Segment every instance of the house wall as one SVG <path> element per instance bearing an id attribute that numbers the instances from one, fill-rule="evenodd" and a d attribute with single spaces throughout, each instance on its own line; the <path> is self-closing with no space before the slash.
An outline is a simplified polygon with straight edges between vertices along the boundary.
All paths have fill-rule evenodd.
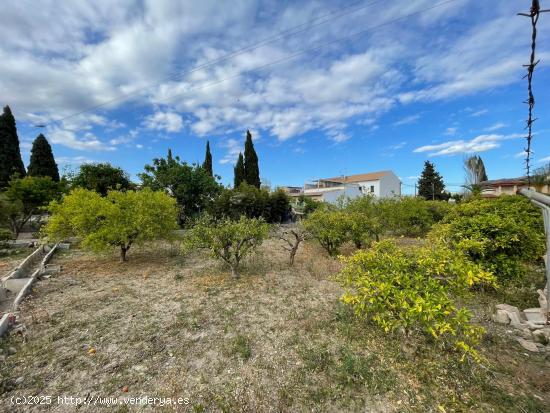
<path id="1" fill-rule="evenodd" d="M 328 203 L 335 204 L 338 202 L 341 197 L 349 198 L 350 199 L 354 199 L 363 195 L 359 187 L 354 185 L 346 185 L 345 187 L 323 193 L 322 200 Z"/>
<path id="2" fill-rule="evenodd" d="M 383 176 L 378 180 L 367 181 L 357 182 L 363 189 L 363 194 L 371 194 L 370 189 L 372 185 L 374 188 L 374 196 L 382 198 L 393 197 L 401 195 L 401 184 L 399 178 L 392 173 Z"/>

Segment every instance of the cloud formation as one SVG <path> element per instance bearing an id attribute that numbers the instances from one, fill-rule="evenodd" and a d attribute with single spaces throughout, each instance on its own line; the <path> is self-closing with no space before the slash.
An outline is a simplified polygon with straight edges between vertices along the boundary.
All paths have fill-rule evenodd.
<path id="1" fill-rule="evenodd" d="M 427 145 L 419 147 L 414 150 L 415 153 L 421 153 L 428 152 L 430 156 L 454 155 L 458 154 L 482 152 L 497 148 L 501 146 L 501 141 L 519 138 L 523 136 L 518 134 L 504 135 L 490 134 L 492 135 L 480 135 L 468 141 L 464 140 L 458 140 L 448 141 L 440 144 L 432 145 Z"/>

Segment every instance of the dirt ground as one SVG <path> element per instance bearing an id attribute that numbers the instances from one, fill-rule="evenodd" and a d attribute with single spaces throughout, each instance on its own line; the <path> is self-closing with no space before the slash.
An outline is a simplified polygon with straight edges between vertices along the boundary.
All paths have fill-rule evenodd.
<path id="1" fill-rule="evenodd" d="M 10 346 L 17 351 L 1 364 L 1 410 L 13 412 L 44 411 L 70 412 L 125 411 L 255 412 L 340 411 L 387 412 L 466 411 L 539 412 L 550 411 L 550 357 L 546 354 L 527 354 L 504 328 L 492 324 L 483 309 L 495 304 L 491 296 L 478 300 L 478 321 L 489 329 L 481 349 L 488 361 L 481 366 L 459 361 L 457 355 L 439 352 L 429 344 L 418 347 L 414 355 L 404 351 L 399 337 L 385 335 L 373 326 L 355 318 L 339 301 L 342 290 L 330 277 L 339 270 L 339 261 L 326 257 L 316 244 L 308 243 L 297 253 L 295 268 L 288 267 L 286 254 L 275 240 L 263 244 L 261 252 L 249 260 L 238 281 L 231 278 L 228 271 L 202 253 L 187 257 L 176 255 L 177 246 L 158 245 L 131 251 L 128 263 L 118 263 L 116 253 L 100 256 L 75 249 L 57 254 L 51 263 L 63 265 L 62 272 L 39 282 L 20 309 L 25 331 L 0 340 L 3 355 L 8 355 Z M 122 398 L 143 397 L 186 399 L 178 406 L 126 405 Z M 77 408 L 64 398 L 73 396 L 88 400 Z M 13 405 L 14 397 L 27 398 L 27 402 L 44 404 Z M 30 396 L 52 396 L 52 399 L 31 400 Z"/>

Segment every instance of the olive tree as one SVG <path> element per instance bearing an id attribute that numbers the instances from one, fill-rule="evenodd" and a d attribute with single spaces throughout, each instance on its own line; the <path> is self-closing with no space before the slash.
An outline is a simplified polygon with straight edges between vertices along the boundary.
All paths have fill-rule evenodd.
<path id="1" fill-rule="evenodd" d="M 52 215 L 45 229 L 46 235 L 55 240 L 60 240 L 70 236 L 74 236 L 82 238 L 83 245 L 94 251 L 99 251 L 114 247 L 119 247 L 121 261 L 127 261 L 127 254 L 132 245 L 142 243 L 146 241 L 170 237 L 173 230 L 177 228 L 177 209 L 175 200 L 163 192 L 146 189 L 137 192 L 133 191 L 110 191 L 105 198 L 94 191 L 81 188 L 77 188 L 58 202 L 53 202 L 49 208 Z"/>

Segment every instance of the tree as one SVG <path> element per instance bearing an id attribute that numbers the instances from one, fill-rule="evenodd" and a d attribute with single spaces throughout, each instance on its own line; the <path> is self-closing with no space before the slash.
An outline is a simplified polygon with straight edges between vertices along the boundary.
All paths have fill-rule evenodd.
<path id="1" fill-rule="evenodd" d="M 247 134 L 246 139 L 244 153 L 244 173 L 245 181 L 250 185 L 260 188 L 261 183 L 259 170 L 258 159 L 257 155 L 255 151 L 250 131 L 247 130 Z"/>
<path id="2" fill-rule="evenodd" d="M 474 155 L 464 160 L 464 167 L 466 174 L 466 181 L 465 188 L 473 193 L 477 193 L 481 191 L 480 183 L 487 180 L 487 176 L 485 167 L 483 161 L 480 156 Z"/>
<path id="3" fill-rule="evenodd" d="M 448 200 L 448 194 L 444 192 L 445 186 L 443 182 L 443 179 L 439 173 L 435 169 L 434 164 L 428 161 L 425 161 L 423 170 L 420 178 L 418 182 L 419 190 L 419 195 L 423 197 L 428 200 Z"/>
<path id="4" fill-rule="evenodd" d="M 16 174 L 20 177 L 25 177 L 25 170 L 21 156 L 15 118 L 14 117 L 9 106 L 5 106 L 2 115 L 0 115 L 0 189 L 5 188 L 14 174 Z"/>
<path id="5" fill-rule="evenodd" d="M 245 180 L 245 177 L 244 162 L 242 153 L 239 153 L 239 156 L 236 164 L 234 168 L 234 188 L 238 188 Z"/>
<path id="6" fill-rule="evenodd" d="M 55 162 L 51 146 L 42 133 L 35 140 L 32 147 L 30 161 L 27 172 L 29 176 L 49 176 L 55 182 L 60 182 L 59 173 L 57 164 Z"/>
<path id="7" fill-rule="evenodd" d="M 102 196 L 106 196 L 109 190 L 126 190 L 133 189 L 134 185 L 130 181 L 128 174 L 119 167 L 115 167 L 108 163 L 98 163 L 94 164 L 85 164 L 81 165 L 79 171 L 71 180 L 73 186 L 95 191 Z"/>
<path id="8" fill-rule="evenodd" d="M 60 185 L 52 180 L 50 177 L 39 177 L 27 176 L 23 178 L 12 179 L 4 194 L 0 206 L 7 212 L 10 229 L 16 239 L 24 224 L 28 222 L 32 215 L 39 213 L 43 207 L 47 206 L 51 201 L 60 196 L 61 192 Z"/>
<path id="9" fill-rule="evenodd" d="M 278 234 L 278 238 L 282 241 L 284 241 L 282 248 L 288 252 L 289 252 L 289 265 L 293 267 L 294 263 L 295 257 L 301 243 L 305 241 L 310 235 L 304 230 L 302 226 L 297 226 L 294 228 L 281 228 Z"/>
<path id="10" fill-rule="evenodd" d="M 330 211 L 323 209 L 318 209 L 310 214 L 304 222 L 304 227 L 319 243 L 327 252 L 331 256 L 337 256 L 340 246 L 348 239 L 349 221 L 347 213 L 343 211 Z"/>
<path id="11" fill-rule="evenodd" d="M 179 220 L 181 224 L 186 216 L 188 218 L 194 216 L 208 208 L 221 190 L 221 187 L 214 177 L 208 174 L 203 167 L 195 164 L 190 165 L 181 161 L 177 155 L 174 159 L 169 151 L 167 159 L 161 158 L 157 158 L 153 160 L 153 165 L 144 165 L 145 172 L 139 175 L 144 187 L 148 187 L 154 190 L 162 190 L 175 197 L 177 203 L 180 209 Z"/>
<path id="12" fill-rule="evenodd" d="M 209 141 L 207 141 L 205 158 L 204 162 L 202 166 L 205 171 L 211 176 L 213 176 L 213 172 L 212 157 L 210 150 Z"/>
<path id="13" fill-rule="evenodd" d="M 191 230 L 187 232 L 187 237 L 184 243 L 184 248 L 205 248 L 210 250 L 213 257 L 224 261 L 231 269 L 233 277 L 238 277 L 238 270 L 243 258 L 248 255 L 261 245 L 263 240 L 267 238 L 269 231 L 269 225 L 261 219 L 249 218 L 242 216 L 237 221 L 226 218 L 216 221 L 209 217 L 205 216 L 195 224 Z"/>
<path id="14" fill-rule="evenodd" d="M 76 188 L 59 202 L 53 202 L 49 208 L 52 215 L 45 229 L 45 233 L 53 240 L 62 240 L 71 236 L 76 236 L 82 238 L 82 245 L 94 251 L 101 251 L 114 247 L 119 247 L 121 263 L 127 261 L 127 254 L 132 245 L 163 238 L 169 238 L 173 230 L 177 228 L 177 209 L 175 200 L 163 192 L 146 189 L 139 191 L 109 191 L 105 197 L 94 191 L 81 188 Z"/>

